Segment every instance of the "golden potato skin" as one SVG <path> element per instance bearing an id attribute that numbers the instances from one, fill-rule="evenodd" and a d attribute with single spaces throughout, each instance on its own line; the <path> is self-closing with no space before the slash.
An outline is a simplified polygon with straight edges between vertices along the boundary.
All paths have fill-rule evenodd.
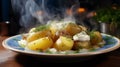
<path id="1" fill-rule="evenodd" d="M 73 23 L 69 23 L 66 27 L 65 29 L 69 34 L 73 36 L 74 35 L 77 33 L 81 32 L 82 30 L 82 28 L 78 26 L 78 25 Z"/>
<path id="2" fill-rule="evenodd" d="M 96 31 L 92 32 L 91 36 L 92 34 L 90 41 L 92 45 L 96 45 L 103 40 L 102 37 L 101 33 L 99 31 Z"/>
<path id="3" fill-rule="evenodd" d="M 29 43 L 28 43 L 27 47 L 32 50 L 45 50 L 49 48 L 53 45 L 53 42 L 51 38 L 49 37 L 42 37 L 44 38 L 40 38 Z"/>
<path id="4" fill-rule="evenodd" d="M 67 50 L 71 50 L 73 46 L 74 43 L 72 39 L 64 36 L 60 36 L 56 42 L 55 41 L 54 48 L 56 48 L 58 50 L 62 51 Z"/>
<path id="5" fill-rule="evenodd" d="M 26 39 L 28 43 L 40 38 L 48 36 L 50 36 L 51 38 L 52 34 L 50 30 L 44 30 L 42 31 L 36 32 L 31 35 L 28 35 L 27 39 Z"/>
<path id="6" fill-rule="evenodd" d="M 74 45 L 72 49 L 75 50 L 76 50 L 80 49 L 85 48 L 89 49 L 91 46 L 90 41 L 75 41 Z"/>

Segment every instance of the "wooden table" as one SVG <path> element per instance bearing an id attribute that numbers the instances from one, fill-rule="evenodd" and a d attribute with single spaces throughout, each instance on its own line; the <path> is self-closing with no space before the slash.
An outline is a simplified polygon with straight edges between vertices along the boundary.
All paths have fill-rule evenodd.
<path id="1" fill-rule="evenodd" d="M 6 49 L 2 46 L 2 41 L 7 38 L 9 37 L 7 36 L 3 36 L 1 37 L 0 35 L 0 67 L 34 67 L 49 66 L 56 66 L 55 64 L 59 64 L 57 66 L 60 65 L 58 66 L 71 65 L 82 67 L 80 66 L 84 67 L 82 66 L 87 67 L 120 67 L 120 49 L 118 49 L 114 51 L 107 53 L 95 56 L 95 57 L 84 61 L 80 61 L 69 63 L 71 62 L 59 63 L 61 62 L 57 63 L 57 61 L 55 62 L 51 62 L 43 61 L 40 59 L 35 57 L 22 54 L 17 53 Z"/>

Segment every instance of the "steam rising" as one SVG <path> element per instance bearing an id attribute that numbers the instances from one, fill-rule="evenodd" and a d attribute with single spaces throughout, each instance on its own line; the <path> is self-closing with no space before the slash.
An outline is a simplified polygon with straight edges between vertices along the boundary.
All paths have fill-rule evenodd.
<path id="1" fill-rule="evenodd" d="M 77 0 L 11 0 L 12 2 L 13 9 L 20 15 L 20 18 L 19 22 L 22 27 L 21 31 L 24 32 L 22 31 L 26 32 L 31 28 L 41 24 L 45 24 L 50 20 L 59 20 L 63 19 L 68 20 L 75 21 L 74 14 L 76 14 L 76 9 L 79 8 L 79 1 Z M 65 12 L 69 9 L 71 10 L 71 13 L 69 13 Z"/>

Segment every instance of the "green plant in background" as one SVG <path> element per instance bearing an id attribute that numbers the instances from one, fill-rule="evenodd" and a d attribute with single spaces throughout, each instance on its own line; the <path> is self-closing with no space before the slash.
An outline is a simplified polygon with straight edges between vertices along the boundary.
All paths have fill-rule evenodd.
<path id="1" fill-rule="evenodd" d="M 120 22 L 120 9 L 119 8 L 115 8 L 109 7 L 110 8 L 105 7 L 107 8 L 101 8 L 96 10 L 96 15 L 92 18 L 95 19 L 97 21 L 104 23 L 118 22 Z"/>
<path id="2" fill-rule="evenodd" d="M 106 22 L 104 23 L 110 22 L 111 18 L 110 9 L 106 8 L 102 8 L 97 10 L 96 11 L 96 15 L 92 18 L 94 19 L 98 22 L 102 23 L 100 22 Z"/>
<path id="3" fill-rule="evenodd" d="M 113 24 L 116 25 L 120 25 L 120 7 L 112 6 L 114 7 L 110 7 L 100 8 L 96 10 L 96 15 L 94 16 L 93 17 L 94 20 L 96 20 L 96 22 L 101 23 L 109 23 L 113 25 Z"/>
<path id="4" fill-rule="evenodd" d="M 115 33 L 115 31 L 119 36 L 120 33 L 118 30 L 120 29 L 120 7 L 116 6 L 118 7 L 114 6 L 111 6 L 113 7 L 108 7 L 100 8 L 96 10 L 96 14 L 97 15 L 93 16 L 93 19 L 98 23 L 104 23 L 109 24 L 110 28 L 109 26 L 109 29 L 111 33 Z M 119 34 L 118 34 L 118 33 L 119 33 Z"/>

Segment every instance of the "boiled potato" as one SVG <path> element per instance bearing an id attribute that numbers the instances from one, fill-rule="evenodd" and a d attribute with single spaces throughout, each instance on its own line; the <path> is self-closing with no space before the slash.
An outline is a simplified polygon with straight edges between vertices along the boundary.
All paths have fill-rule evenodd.
<path id="1" fill-rule="evenodd" d="M 28 43 L 27 47 L 32 50 L 45 50 L 49 48 L 53 45 L 53 42 L 51 38 L 49 37 L 42 37 L 44 38 L 40 38 L 29 43 Z"/>
<path id="2" fill-rule="evenodd" d="M 93 31 L 90 35 L 91 38 L 90 41 L 92 45 L 96 45 L 101 42 L 102 42 L 102 36 L 100 32 L 98 31 Z"/>
<path id="3" fill-rule="evenodd" d="M 32 35 L 28 35 L 27 39 L 26 39 L 28 43 L 40 38 L 48 36 L 50 36 L 51 38 L 52 34 L 50 30 L 44 30 L 42 31 L 37 32 L 30 34 Z"/>
<path id="4" fill-rule="evenodd" d="M 55 36 L 55 35 L 57 31 L 56 27 L 52 26 L 50 26 L 50 29 L 53 35 Z"/>
<path id="5" fill-rule="evenodd" d="M 78 26 L 78 25 L 73 23 L 69 23 L 66 27 L 65 29 L 69 34 L 73 36 L 74 35 L 77 33 L 81 32 L 82 30 L 82 28 Z"/>
<path id="6" fill-rule="evenodd" d="M 76 41 L 74 44 L 73 49 L 76 50 L 83 48 L 85 48 L 89 49 L 91 47 L 90 42 L 91 41 Z"/>
<path id="7" fill-rule="evenodd" d="M 71 50 L 73 46 L 74 42 L 72 39 L 64 36 L 60 36 L 56 42 L 55 41 L 54 48 L 56 48 L 58 50 L 63 50 L 61 51 L 67 50 Z"/>

